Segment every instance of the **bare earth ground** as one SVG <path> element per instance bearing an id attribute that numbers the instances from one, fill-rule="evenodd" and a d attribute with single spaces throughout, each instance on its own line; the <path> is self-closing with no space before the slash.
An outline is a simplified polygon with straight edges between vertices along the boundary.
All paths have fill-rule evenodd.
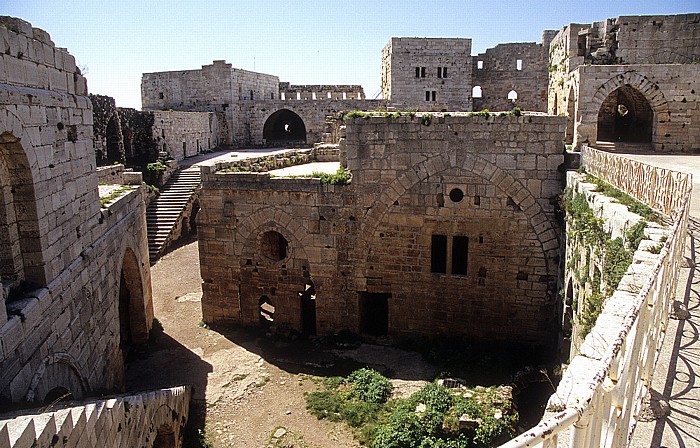
<path id="1" fill-rule="evenodd" d="M 151 270 L 155 313 L 164 330 L 155 333 L 147 347 L 132 350 L 127 368 L 127 386 L 129 390 L 140 390 L 186 384 L 194 385 L 194 398 L 190 419 L 200 424 L 205 420 L 205 434 L 214 447 L 357 447 L 351 432 L 345 425 L 318 420 L 306 412 L 303 394 L 318 387 L 310 375 L 338 364 L 338 373 L 343 374 L 365 365 L 391 372 L 402 392 L 407 395 L 435 377 L 438 372 L 417 354 L 396 349 L 365 344 L 349 350 L 320 350 L 316 341 L 279 342 L 268 339 L 262 334 L 241 331 L 221 332 L 201 327 L 201 285 L 197 241 L 185 245 L 162 257 Z"/>

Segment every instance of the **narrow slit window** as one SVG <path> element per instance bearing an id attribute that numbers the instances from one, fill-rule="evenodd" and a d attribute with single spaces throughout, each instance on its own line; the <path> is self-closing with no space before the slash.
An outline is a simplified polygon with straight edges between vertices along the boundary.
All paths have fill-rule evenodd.
<path id="1" fill-rule="evenodd" d="M 522 70 L 523 61 L 521 59 L 517 59 L 516 62 L 516 70 L 518 70 L 518 71 Z"/>
<path id="2" fill-rule="evenodd" d="M 442 78 L 447 78 L 447 67 L 443 67 L 442 70 Z"/>
<path id="3" fill-rule="evenodd" d="M 451 273 L 454 275 L 467 275 L 468 244 L 468 237 L 464 236 L 454 236 L 452 240 L 452 268 Z"/>
<path id="4" fill-rule="evenodd" d="M 438 78 L 442 78 L 442 67 L 438 67 L 437 70 L 437 76 Z"/>
<path id="5" fill-rule="evenodd" d="M 426 91 L 425 94 L 425 99 L 426 101 L 430 101 L 430 91 Z"/>
<path id="6" fill-rule="evenodd" d="M 447 266 L 447 235 L 432 235 L 431 250 L 431 273 L 440 273 L 445 274 Z"/>
<path id="7" fill-rule="evenodd" d="M 300 100 L 301 98 L 301 93 L 299 92 L 297 92 L 297 100 Z"/>
<path id="8" fill-rule="evenodd" d="M 484 61 L 480 60 L 478 61 L 477 62 L 477 69 L 481 70 L 482 68 L 483 70 L 484 65 Z"/>
<path id="9" fill-rule="evenodd" d="M 432 91 L 431 94 L 432 100 L 433 102 L 436 101 L 436 91 Z"/>
<path id="10" fill-rule="evenodd" d="M 316 100 L 317 98 L 316 92 L 312 92 L 312 100 Z"/>
<path id="11" fill-rule="evenodd" d="M 420 67 L 416 67 L 415 70 L 415 77 L 418 78 L 420 77 Z"/>
<path id="12" fill-rule="evenodd" d="M 426 76 L 426 67 L 421 67 L 421 78 L 425 78 Z"/>

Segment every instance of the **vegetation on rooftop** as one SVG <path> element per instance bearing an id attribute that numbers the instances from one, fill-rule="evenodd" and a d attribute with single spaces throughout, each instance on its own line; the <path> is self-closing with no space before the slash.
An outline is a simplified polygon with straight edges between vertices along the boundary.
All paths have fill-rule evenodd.
<path id="1" fill-rule="evenodd" d="M 123 195 L 124 193 L 133 189 L 133 187 L 125 185 L 118 188 L 110 193 L 104 197 L 100 197 L 100 204 L 101 208 L 105 208 L 108 204 L 117 198 Z"/>

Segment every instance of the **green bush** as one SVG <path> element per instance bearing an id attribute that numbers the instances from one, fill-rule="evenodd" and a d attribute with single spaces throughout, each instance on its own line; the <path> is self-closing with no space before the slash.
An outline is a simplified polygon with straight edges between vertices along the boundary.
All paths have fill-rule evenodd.
<path id="1" fill-rule="evenodd" d="M 385 403 L 391 394 L 392 386 L 388 379 L 372 369 L 362 368 L 351 373 L 347 380 L 352 384 L 352 392 L 353 396 L 360 400 L 371 403 Z"/>

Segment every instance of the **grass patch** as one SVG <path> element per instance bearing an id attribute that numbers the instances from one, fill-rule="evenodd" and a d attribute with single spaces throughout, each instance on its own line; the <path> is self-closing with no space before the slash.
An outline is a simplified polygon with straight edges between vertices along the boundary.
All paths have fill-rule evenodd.
<path id="1" fill-rule="evenodd" d="M 335 173 L 330 173 L 315 171 L 309 174 L 286 176 L 281 176 L 285 178 L 319 178 L 322 184 L 337 185 L 347 185 L 351 182 L 352 176 L 350 171 L 340 166 Z M 270 177 L 276 177 L 275 175 Z"/>
<path id="2" fill-rule="evenodd" d="M 388 400 L 391 387 L 389 380 L 372 369 L 359 369 L 346 378 L 338 377 L 327 378 L 323 383 L 323 390 L 306 394 L 307 410 L 318 418 L 344 422 L 355 429 L 355 436 L 363 444 L 373 448 L 401 448 L 405 447 L 442 448 L 459 448 L 493 446 L 513 436 L 519 414 L 513 409 L 510 394 L 497 387 L 468 389 L 464 388 L 448 389 L 435 382 L 429 384 L 406 399 Z"/>
<path id="3" fill-rule="evenodd" d="M 605 195 L 614 198 L 620 203 L 628 207 L 629 211 L 639 215 L 646 220 L 661 223 L 661 217 L 652 209 L 648 206 L 635 199 L 604 181 L 590 174 L 586 174 L 586 182 L 596 184 L 596 192 L 600 192 Z"/>
<path id="4" fill-rule="evenodd" d="M 123 186 L 113 191 L 108 195 L 104 197 L 100 197 L 100 204 L 101 208 L 106 208 L 107 204 L 108 204 L 124 194 L 124 193 L 133 189 L 133 187 L 129 186 Z"/>

